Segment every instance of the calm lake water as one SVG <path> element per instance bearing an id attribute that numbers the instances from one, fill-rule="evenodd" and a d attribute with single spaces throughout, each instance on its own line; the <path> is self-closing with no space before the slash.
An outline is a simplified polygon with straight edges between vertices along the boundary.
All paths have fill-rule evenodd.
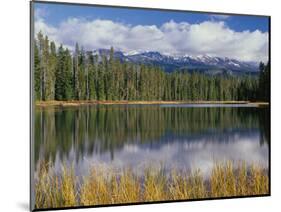
<path id="1" fill-rule="evenodd" d="M 204 175 L 209 175 L 214 163 L 231 160 L 236 164 L 244 160 L 247 164 L 258 164 L 268 168 L 269 146 L 269 108 L 262 108 L 239 106 L 229 107 L 200 105 L 196 107 L 189 105 L 107 105 L 99 106 L 63 107 L 53 107 L 41 109 L 37 108 L 35 112 L 35 161 L 37 168 L 40 161 L 51 161 L 54 165 L 55 170 L 60 170 L 62 163 L 74 166 L 77 173 L 81 176 L 88 174 L 89 168 L 94 165 L 101 165 L 106 168 L 110 167 L 117 171 L 129 167 L 137 173 L 142 174 L 144 168 L 151 167 L 161 168 L 168 171 L 172 169 L 183 170 L 200 169 Z"/>

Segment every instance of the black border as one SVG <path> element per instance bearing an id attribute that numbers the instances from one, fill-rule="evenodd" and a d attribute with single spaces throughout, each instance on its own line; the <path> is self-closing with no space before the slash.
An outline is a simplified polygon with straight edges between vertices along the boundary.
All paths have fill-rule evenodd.
<path id="1" fill-rule="evenodd" d="M 98 4 L 82 3 L 62 2 L 50 1 L 32 0 L 28 3 L 30 3 L 30 36 L 29 34 L 30 42 L 30 62 L 29 66 L 30 70 L 30 83 L 29 87 L 30 93 L 30 118 L 29 122 L 30 128 L 30 140 L 29 144 L 30 148 L 30 171 L 29 176 L 30 182 L 30 211 L 39 211 L 77 209 L 95 208 L 104 207 L 124 206 L 137 205 L 143 205 L 152 204 L 186 202 L 194 201 L 215 200 L 219 200 L 243 198 L 267 197 L 271 196 L 271 16 L 269 15 L 240 14 L 234 13 L 217 12 L 203 11 L 185 10 L 173 9 L 151 8 L 128 6 L 106 5 Z M 225 15 L 246 16 L 263 17 L 268 18 L 268 32 L 269 36 L 268 51 L 268 60 L 270 73 L 269 108 L 269 131 L 270 129 L 269 138 L 269 159 L 268 157 L 269 190 L 268 194 L 240 196 L 216 197 L 206 198 L 179 200 L 166 200 L 160 201 L 140 202 L 109 204 L 83 206 L 63 207 L 34 209 L 34 189 L 33 180 L 34 166 L 32 162 L 34 161 L 33 142 L 34 141 L 33 134 L 34 127 L 33 116 L 34 109 L 33 88 L 33 57 L 34 23 L 34 10 L 33 3 L 56 4 L 65 5 L 80 6 L 97 7 L 110 8 L 133 9 L 153 10 L 175 12 L 184 12 L 197 13 L 212 14 Z"/>

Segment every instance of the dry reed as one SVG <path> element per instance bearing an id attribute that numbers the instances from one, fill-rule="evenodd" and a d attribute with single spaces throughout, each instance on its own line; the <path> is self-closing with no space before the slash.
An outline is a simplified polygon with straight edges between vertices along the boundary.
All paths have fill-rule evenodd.
<path id="1" fill-rule="evenodd" d="M 73 167 L 63 166 L 60 174 L 54 172 L 50 164 L 39 166 L 35 184 L 35 208 L 51 208 L 75 206 L 126 203 L 170 200 L 208 198 L 236 196 L 259 195 L 268 194 L 269 184 L 268 173 L 265 168 L 253 165 L 248 168 L 244 162 L 234 167 L 232 162 L 220 163 L 215 165 L 210 175 L 207 179 L 203 178 L 203 174 L 198 170 L 191 172 L 178 172 L 174 169 L 168 174 L 163 172 L 163 170 L 156 171 L 151 168 L 146 169 L 143 176 L 138 176 L 130 169 L 122 170 L 121 172 L 107 171 L 101 168 L 94 167 L 90 170 L 90 174 L 79 180 L 76 176 Z"/>

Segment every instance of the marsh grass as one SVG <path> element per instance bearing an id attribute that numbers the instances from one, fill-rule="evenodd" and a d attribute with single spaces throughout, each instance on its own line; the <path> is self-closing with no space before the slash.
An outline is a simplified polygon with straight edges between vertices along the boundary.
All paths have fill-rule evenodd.
<path id="1" fill-rule="evenodd" d="M 248 194 L 251 195 L 260 194 L 264 194 L 268 193 L 269 180 L 268 182 L 268 176 L 264 175 L 264 170 L 259 167 L 255 165 L 252 165 L 250 169 L 250 177 L 249 181 L 250 187 L 249 191 L 250 190 Z"/>
<path id="2" fill-rule="evenodd" d="M 268 194 L 268 173 L 266 169 L 257 165 L 253 165 L 248 168 L 244 162 L 235 167 L 233 166 L 232 162 L 217 163 L 212 170 L 210 177 L 205 179 L 199 169 L 191 172 L 173 170 L 168 174 L 161 170 L 156 170 L 152 168 L 147 168 L 144 172 L 143 176 L 136 175 L 131 169 L 127 169 L 116 172 L 112 170 L 106 170 L 101 167 L 92 167 L 89 175 L 79 180 L 75 174 L 73 166 L 71 167 L 63 166 L 59 175 L 53 171 L 51 164 L 41 165 L 38 171 L 35 186 L 36 198 L 35 203 L 36 208 L 50 208 L 75 206 L 126 203 L 170 200 L 191 199 L 197 199 L 215 197 L 242 196 Z"/>
<path id="3" fill-rule="evenodd" d="M 73 167 L 69 168 L 65 166 L 62 167 L 62 172 L 61 176 L 57 176 L 51 168 L 51 165 L 46 164 L 40 166 L 38 173 L 38 177 L 35 182 L 35 204 L 36 208 L 64 207 L 69 207 L 77 205 L 77 194 L 75 186 L 76 182 L 76 178 L 74 174 L 74 170 Z"/>

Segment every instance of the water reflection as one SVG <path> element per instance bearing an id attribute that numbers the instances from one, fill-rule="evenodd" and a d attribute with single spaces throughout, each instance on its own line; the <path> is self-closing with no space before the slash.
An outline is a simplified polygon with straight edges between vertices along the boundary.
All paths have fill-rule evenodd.
<path id="1" fill-rule="evenodd" d="M 258 163 L 266 167 L 268 163 L 269 119 L 268 108 L 261 108 L 201 107 L 197 108 L 183 107 L 168 107 L 128 105 L 110 105 L 106 106 L 87 106 L 71 108 L 59 108 L 37 109 L 35 116 L 35 160 L 37 164 L 39 159 L 52 162 L 59 168 L 62 162 L 75 163 L 75 168 L 80 175 L 85 175 L 92 164 L 101 164 L 118 168 L 130 167 L 137 171 L 141 172 L 143 168 L 151 165 L 164 167 L 168 170 L 173 168 L 180 169 L 192 169 L 200 168 L 204 173 L 208 174 L 215 161 L 233 160 L 234 162 L 245 161 L 249 163 Z"/>

